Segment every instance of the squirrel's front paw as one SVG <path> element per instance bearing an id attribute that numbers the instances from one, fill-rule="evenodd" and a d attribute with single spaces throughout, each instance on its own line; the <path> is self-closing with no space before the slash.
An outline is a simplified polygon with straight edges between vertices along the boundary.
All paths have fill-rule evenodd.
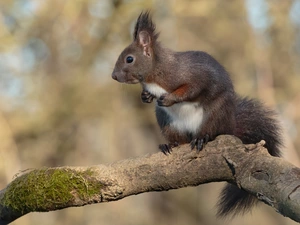
<path id="1" fill-rule="evenodd" d="M 171 106 L 176 102 L 171 98 L 170 94 L 164 94 L 166 95 L 162 95 L 157 101 L 158 106 L 169 107 L 167 106 Z"/>
<path id="2" fill-rule="evenodd" d="M 141 96 L 142 102 L 145 103 L 151 103 L 155 97 L 155 96 L 150 93 L 151 92 L 146 91 L 142 91 Z"/>

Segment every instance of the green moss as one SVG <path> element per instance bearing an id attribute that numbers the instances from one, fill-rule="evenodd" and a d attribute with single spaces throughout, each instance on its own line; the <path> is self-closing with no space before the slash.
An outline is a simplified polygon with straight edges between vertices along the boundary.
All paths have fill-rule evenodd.
<path id="1" fill-rule="evenodd" d="M 88 170 L 81 172 L 70 169 L 57 168 L 55 169 L 49 169 L 33 170 L 15 179 L 7 188 L 4 196 L 2 202 L 3 205 L 23 213 L 35 211 L 46 211 L 65 208 L 69 204 L 75 200 L 78 205 L 85 203 L 100 193 L 101 184 L 93 178 L 94 171 Z"/>

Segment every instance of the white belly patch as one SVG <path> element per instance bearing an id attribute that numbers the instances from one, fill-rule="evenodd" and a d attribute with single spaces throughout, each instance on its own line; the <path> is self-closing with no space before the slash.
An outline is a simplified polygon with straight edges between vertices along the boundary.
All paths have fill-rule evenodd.
<path id="1" fill-rule="evenodd" d="M 177 103 L 170 107 L 162 107 L 169 115 L 172 119 L 171 118 L 171 123 L 170 125 L 180 132 L 189 132 L 193 134 L 196 134 L 201 128 L 204 116 L 204 112 L 203 107 L 200 106 L 199 103 L 183 102 L 181 103 Z"/>

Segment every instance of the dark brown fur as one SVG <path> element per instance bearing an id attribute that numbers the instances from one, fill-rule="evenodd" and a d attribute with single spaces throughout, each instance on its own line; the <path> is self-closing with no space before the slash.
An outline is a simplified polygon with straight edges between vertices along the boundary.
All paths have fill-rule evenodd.
<path id="1" fill-rule="evenodd" d="M 277 122 L 273 117 L 273 111 L 267 109 L 258 101 L 240 98 L 235 93 L 231 79 L 223 66 L 207 53 L 199 51 L 176 52 L 162 47 L 157 40 L 158 34 L 155 30 L 155 26 L 148 12 L 144 12 L 138 18 L 133 35 L 134 40 L 121 54 L 116 63 L 112 76 L 116 81 L 128 83 L 141 83 L 143 88 L 142 101 L 146 103 L 150 103 L 157 98 L 156 113 L 157 121 L 165 137 L 172 146 L 176 143 L 180 144 L 191 143 L 200 151 L 206 141 L 211 140 L 221 134 L 233 134 L 240 138 L 244 143 L 255 143 L 265 139 L 269 153 L 274 156 L 280 156 L 279 147 L 281 143 L 280 130 Z M 218 215 L 223 216 L 245 212 L 253 206 L 256 201 L 254 197 L 235 186 L 228 184 L 223 190 L 220 198 Z M 174 119 L 170 114 L 171 107 L 180 106 L 181 103 L 187 103 L 193 111 L 193 104 L 198 113 L 203 108 L 203 117 L 201 125 L 197 131 L 179 130 L 173 125 Z M 155 89 L 150 88 L 151 84 L 156 84 Z M 190 118 L 181 118 L 185 120 Z"/>

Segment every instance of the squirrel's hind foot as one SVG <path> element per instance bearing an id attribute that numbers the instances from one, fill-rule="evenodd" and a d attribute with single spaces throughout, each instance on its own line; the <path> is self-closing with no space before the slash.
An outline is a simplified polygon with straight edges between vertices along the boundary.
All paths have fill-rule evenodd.
<path id="1" fill-rule="evenodd" d="M 166 155 L 169 154 L 171 154 L 172 150 L 172 148 L 179 146 L 180 145 L 176 142 L 174 143 L 165 144 L 161 144 L 160 143 L 159 148 L 162 152 L 163 153 Z"/>
<path id="2" fill-rule="evenodd" d="M 208 142 L 209 140 L 209 135 L 207 134 L 202 138 L 198 138 L 194 139 L 190 142 L 191 150 L 193 150 L 196 146 L 196 150 L 199 152 L 201 151 Z"/>

